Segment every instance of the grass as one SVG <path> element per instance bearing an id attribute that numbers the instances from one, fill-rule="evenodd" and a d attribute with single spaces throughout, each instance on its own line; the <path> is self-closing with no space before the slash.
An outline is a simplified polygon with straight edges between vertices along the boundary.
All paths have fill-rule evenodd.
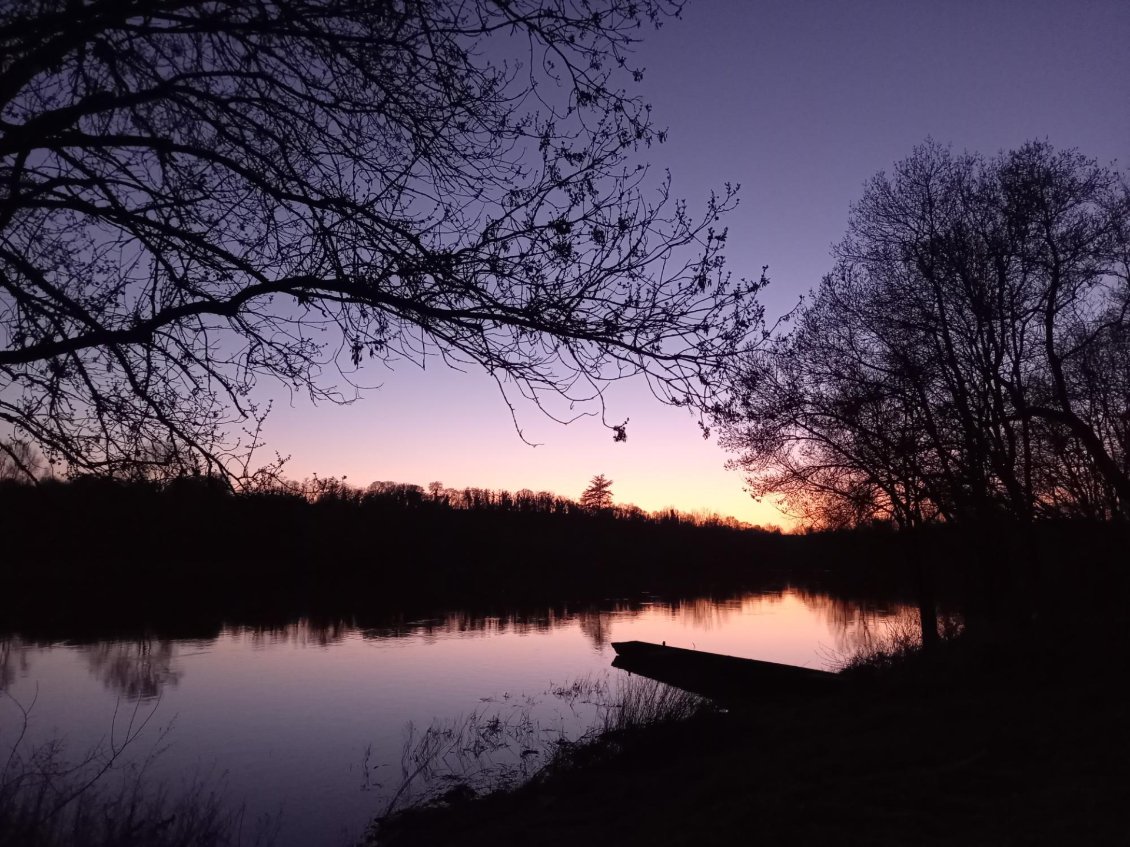
<path id="1" fill-rule="evenodd" d="M 860 641 L 851 649 L 831 658 L 832 667 L 850 679 L 872 678 L 898 672 L 923 658 L 921 624 L 917 614 L 907 612 L 883 620 L 878 631 L 865 631 Z M 943 645 L 955 642 L 964 631 L 964 626 L 959 616 L 943 616 L 938 619 L 938 639 Z"/>
<path id="2" fill-rule="evenodd" d="M 411 723 L 407 729 L 401 760 L 401 781 L 387 803 L 380 817 L 387 818 L 401 809 L 455 802 L 485 792 L 512 787 L 536 773 L 550 745 L 543 731 L 530 716 L 529 710 L 521 710 L 507 717 L 478 711 L 447 722 L 436 722 L 420 731 Z"/>
<path id="3" fill-rule="evenodd" d="M 531 718 L 532 700 L 506 717 L 479 711 L 445 723 L 435 723 L 421 732 L 409 725 L 403 750 L 401 783 L 368 833 L 368 844 L 380 844 L 407 822 L 435 810 L 463 805 L 472 800 L 503 796 L 567 770 L 581 770 L 595 760 L 614 756 L 643 732 L 686 721 L 709 710 L 709 703 L 702 698 L 643 677 L 619 677 L 612 683 L 605 674 L 550 686 L 549 693 L 575 711 L 581 703 L 595 710 L 591 725 L 573 740 L 559 730 L 546 730 Z"/>
<path id="4" fill-rule="evenodd" d="M 633 676 L 626 679 L 618 679 L 616 691 L 613 697 L 602 711 L 596 739 L 606 739 L 610 736 L 645 730 L 673 722 L 690 719 L 707 708 L 707 701 L 698 696 L 644 677 Z"/>

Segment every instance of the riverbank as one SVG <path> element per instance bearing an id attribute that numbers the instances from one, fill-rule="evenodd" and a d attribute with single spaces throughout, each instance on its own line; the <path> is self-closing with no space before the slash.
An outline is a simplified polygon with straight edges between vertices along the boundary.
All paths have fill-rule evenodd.
<path id="1" fill-rule="evenodd" d="M 678 597 L 730 595 L 773 585 L 870 599 L 875 603 L 959 610 L 969 621 L 1057 614 L 1064 594 L 1124 596 L 1128 576 L 1122 564 L 1130 539 L 1126 525 L 1071 521 L 964 528 L 937 525 L 899 534 L 885 527 L 792 536 L 690 519 L 673 513 L 650 516 L 628 511 L 582 509 L 560 498 L 467 490 L 460 501 L 392 492 L 328 489 L 313 499 L 283 490 L 235 494 L 192 479 L 163 485 L 85 479 L 32 486 L 0 485 L 0 534 L 6 539 L 0 581 L 17 601 L 0 607 L 0 631 L 45 640 L 93 640 L 151 633 L 206 636 L 222 623 L 273 627 L 297 619 L 425 617 L 449 608 L 478 609 L 495 615 L 509 607 L 594 604 L 644 594 Z"/>
<path id="2" fill-rule="evenodd" d="M 1060 643 L 975 644 L 959 638 L 928 660 L 916 655 L 882 672 L 863 675 L 841 692 L 816 699 L 769 699 L 746 707 L 606 739 L 550 768 L 541 778 L 516 791 L 404 814 L 379 830 L 380 845 L 614 844 L 620 845 L 785 844 L 1125 844 L 1130 833 L 1130 708 L 1111 688 L 1125 655 L 1102 648 L 1074 657 Z"/>

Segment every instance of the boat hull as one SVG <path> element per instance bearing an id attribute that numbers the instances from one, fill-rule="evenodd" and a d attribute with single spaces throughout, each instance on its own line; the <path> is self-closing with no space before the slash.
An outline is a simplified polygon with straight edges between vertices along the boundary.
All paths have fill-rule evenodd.
<path id="1" fill-rule="evenodd" d="M 747 700 L 785 694 L 811 695 L 825 693 L 838 688 L 842 681 L 837 674 L 813 669 L 637 641 L 611 643 L 618 656 L 611 665 L 716 700 Z"/>

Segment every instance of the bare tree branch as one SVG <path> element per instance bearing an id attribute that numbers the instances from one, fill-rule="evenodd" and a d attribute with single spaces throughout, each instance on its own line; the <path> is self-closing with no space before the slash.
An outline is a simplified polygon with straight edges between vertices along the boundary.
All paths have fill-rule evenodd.
<path id="1" fill-rule="evenodd" d="M 277 0 L 265 3 L 94 0 L 79 4 L 17 0 L 0 12 L 0 419 L 76 471 L 118 472 L 157 450 L 173 466 L 227 474 L 244 465 L 248 441 L 231 436 L 264 414 L 248 398 L 264 376 L 332 402 L 350 399 L 335 386 L 368 360 L 424 362 L 430 357 L 483 368 L 540 406 L 556 397 L 587 404 L 603 414 L 602 389 L 607 381 L 644 373 L 658 398 L 707 414 L 719 403 L 719 376 L 762 319 L 753 297 L 765 281 L 732 280 L 723 268 L 721 216 L 737 202 L 730 185 L 695 214 L 652 178 L 639 157 L 662 138 L 645 104 L 622 86 L 640 75 L 628 61 L 642 27 L 679 14 L 678 0 L 508 0 L 377 2 L 357 0 Z"/>

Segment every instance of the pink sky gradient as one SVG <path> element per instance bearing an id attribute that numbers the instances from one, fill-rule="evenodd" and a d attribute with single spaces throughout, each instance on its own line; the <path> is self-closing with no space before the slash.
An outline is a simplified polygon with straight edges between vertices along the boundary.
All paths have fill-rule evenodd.
<path id="1" fill-rule="evenodd" d="M 647 71 L 640 89 L 671 138 L 649 156 L 657 173 L 670 168 L 676 193 L 695 204 L 725 181 L 742 183 L 742 204 L 730 218 L 729 264 L 736 275 L 756 277 L 767 263 L 773 286 L 763 297 L 770 319 L 785 311 L 829 269 L 828 247 L 842 235 L 849 208 L 870 176 L 905 156 L 926 137 L 989 155 L 1039 137 L 1126 169 L 1130 154 L 1130 5 L 1125 0 L 914 2 L 895 0 L 848 4 L 831 0 L 701 0 L 689 3 L 683 18 L 647 35 L 637 57 Z M 494 384 L 482 373 L 422 372 L 407 363 L 393 371 L 371 366 L 362 378 L 381 387 L 349 407 L 311 407 L 304 399 L 279 398 L 265 431 L 271 448 L 292 456 L 287 475 L 346 475 L 359 486 L 378 480 L 550 491 L 575 498 L 597 472 L 612 478 L 615 500 L 649 509 L 711 510 L 757 524 L 789 524 L 769 503 L 755 503 L 744 493 L 741 474 L 723 469 L 727 456 L 713 441 L 704 441 L 692 417 L 654 401 L 643 383 L 616 386 L 607 396 L 609 422 L 630 418 L 627 443 L 615 444 L 608 430 L 590 418 L 563 428 L 529 407 L 518 407 L 519 422 L 535 449 L 521 442 Z"/>

